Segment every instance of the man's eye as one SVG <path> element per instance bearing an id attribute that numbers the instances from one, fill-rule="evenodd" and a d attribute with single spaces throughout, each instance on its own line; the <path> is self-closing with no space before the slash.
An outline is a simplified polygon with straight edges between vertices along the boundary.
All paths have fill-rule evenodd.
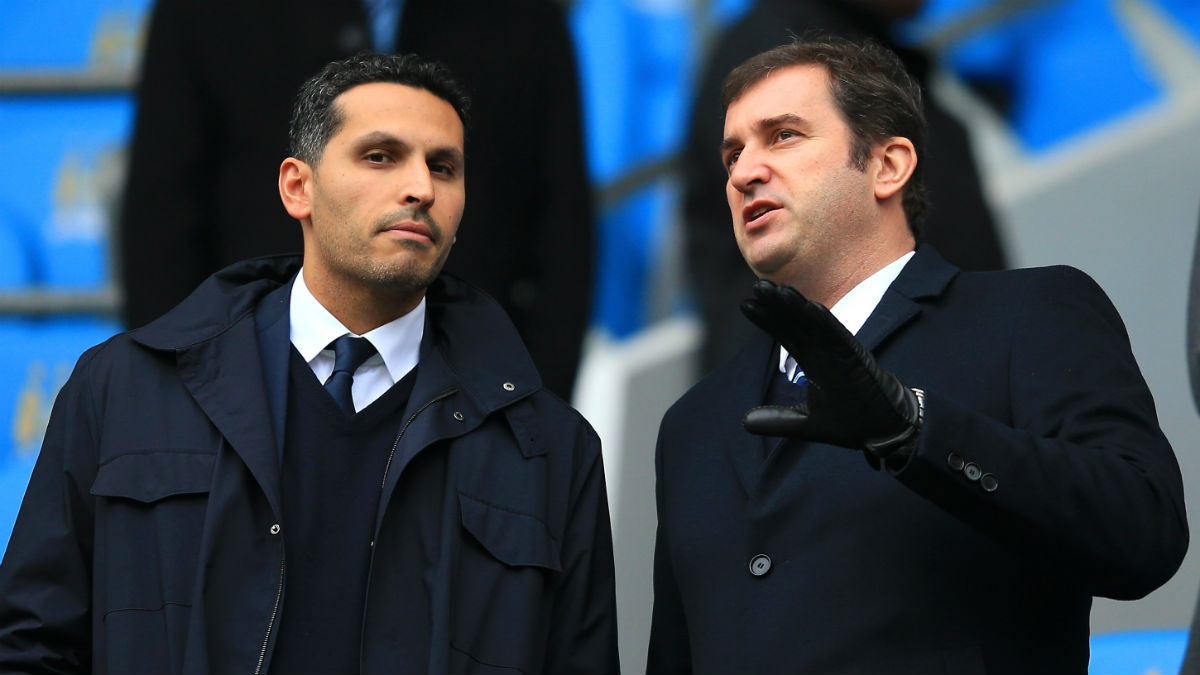
<path id="1" fill-rule="evenodd" d="M 431 172 L 447 176 L 451 176 L 455 175 L 456 171 L 455 167 L 453 165 L 442 163 L 435 163 L 430 166 Z"/>
<path id="2" fill-rule="evenodd" d="M 390 160 L 390 156 L 383 152 L 378 151 L 366 154 L 364 158 L 369 162 L 374 163 L 384 163 Z"/>
<path id="3" fill-rule="evenodd" d="M 727 169 L 731 169 L 736 163 L 740 155 L 740 151 L 731 153 L 727 157 L 725 163 Z"/>
<path id="4" fill-rule="evenodd" d="M 776 135 L 777 140 L 783 141 L 784 140 L 788 140 L 799 136 L 799 134 L 789 130 L 779 130 Z"/>

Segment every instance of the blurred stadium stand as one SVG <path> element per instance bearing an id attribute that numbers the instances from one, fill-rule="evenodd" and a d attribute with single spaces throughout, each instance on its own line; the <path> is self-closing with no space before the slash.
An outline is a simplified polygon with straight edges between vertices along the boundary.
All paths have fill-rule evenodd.
<path id="1" fill-rule="evenodd" d="M 1157 630 L 1119 631 L 1092 635 L 1090 643 L 1091 657 L 1088 670 L 1089 675 L 1170 675 L 1179 672 L 1183 659 L 1188 636 L 1186 628 Z"/>
<path id="2" fill-rule="evenodd" d="M 902 27 L 901 37 L 939 54 L 944 71 L 931 92 L 959 114 L 973 131 L 990 197 L 1002 219 L 1011 258 L 1021 265 L 1069 262 L 1096 276 L 1125 316 L 1137 354 L 1157 399 L 1164 428 L 1176 447 L 1186 479 L 1200 476 L 1200 461 L 1188 442 L 1200 436 L 1200 423 L 1191 407 L 1183 358 L 1183 315 L 1200 173 L 1200 6 L 1193 0 L 929 0 L 921 14 Z M 627 671 L 642 670 L 649 619 L 653 513 L 653 451 L 659 416 L 696 377 L 692 362 L 700 337 L 679 264 L 676 156 L 685 131 L 695 69 L 714 33 L 746 9 L 752 0 L 575 0 L 570 3 L 584 90 L 590 169 L 598 196 L 600 238 L 592 333 L 574 400 L 604 438 L 617 558 L 622 659 Z M 0 345 L 0 508 L 0 548 L 5 544 L 55 393 L 80 353 L 120 329 L 112 320 L 121 297 L 113 281 L 111 210 L 122 176 L 122 152 L 132 119 L 131 95 L 142 25 L 152 0 L 49 0 L 26 4 L 7 1 L 0 29 L 0 175 Z M 1167 588 L 1138 603 L 1098 603 L 1092 623 L 1097 632 L 1187 624 L 1200 571 L 1193 555 Z"/>
<path id="3" fill-rule="evenodd" d="M 50 0 L 36 3 L 4 3 L 4 22 L 0 24 L 0 155 L 7 160 L 0 167 L 0 345 L 0 500 L 0 545 L 5 544 L 40 445 L 53 400 L 82 351 L 120 330 L 113 319 L 119 298 L 112 280 L 113 261 L 109 252 L 111 209 L 122 175 L 122 154 L 132 121 L 133 102 L 129 92 L 140 44 L 141 23 L 151 0 L 109 0 L 81 2 Z"/>

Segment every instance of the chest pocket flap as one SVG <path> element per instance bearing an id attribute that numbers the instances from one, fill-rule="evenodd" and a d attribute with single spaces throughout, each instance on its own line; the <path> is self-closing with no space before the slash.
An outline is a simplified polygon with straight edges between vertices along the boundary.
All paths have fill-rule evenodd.
<path id="1" fill-rule="evenodd" d="M 509 566 L 534 566 L 560 572 L 559 546 L 541 520 L 533 516 L 515 512 L 460 493 L 458 494 L 463 526 L 492 556 Z"/>
<path id="2" fill-rule="evenodd" d="M 126 498 L 147 504 L 172 496 L 190 494 L 207 493 L 211 485 L 216 456 L 211 452 L 195 451 L 162 450 L 143 452 L 118 456 L 100 466 L 90 491 L 94 496 Z"/>

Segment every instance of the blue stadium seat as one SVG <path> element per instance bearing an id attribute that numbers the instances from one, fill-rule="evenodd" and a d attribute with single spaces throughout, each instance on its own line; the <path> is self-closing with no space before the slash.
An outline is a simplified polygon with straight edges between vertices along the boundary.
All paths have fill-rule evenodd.
<path id="1" fill-rule="evenodd" d="M 1057 0 L 1039 3 L 1000 22 L 979 29 L 948 49 L 945 61 L 954 72 L 968 81 L 1001 87 L 1012 93 L 1009 120 L 1020 139 L 1033 152 L 1045 152 L 1065 141 L 1117 119 L 1159 99 L 1162 93 L 1158 82 L 1118 22 L 1113 2 L 1106 0 Z M 912 40 L 968 12 L 1000 0 L 930 0 L 917 18 L 906 24 L 901 34 Z M 1200 6 L 1193 0 L 1158 0 L 1179 16 L 1194 16 L 1200 28 Z"/>
<path id="2" fill-rule="evenodd" d="M 1179 23 L 1185 31 L 1189 33 L 1196 42 L 1197 49 L 1200 49 L 1200 4 L 1194 0 L 1152 0 L 1155 4 L 1159 5 L 1171 18 Z"/>
<path id="3" fill-rule="evenodd" d="M 648 309 L 650 269 L 657 261 L 652 258 L 659 249 L 664 228 L 653 226 L 669 223 L 674 214 L 679 195 L 677 181 L 664 179 L 648 185 L 624 200 L 617 206 L 601 214 L 598 223 L 599 235 L 598 277 L 593 300 L 593 312 L 610 336 L 619 339 L 631 336 L 649 323 Z"/>
<path id="4" fill-rule="evenodd" d="M 598 184 L 610 183 L 633 168 L 674 156 L 682 142 L 692 95 L 691 78 L 697 57 L 695 14 L 691 3 L 681 0 L 665 0 L 654 3 L 604 0 L 579 0 L 572 5 L 570 19 L 580 63 L 591 179 Z M 675 192 L 654 185 L 599 214 L 598 253 L 593 320 L 616 338 L 630 335 L 645 325 L 649 270 L 656 262 L 661 233 L 672 212 L 668 201 Z M 743 8 L 734 1 L 719 10 L 730 18 Z"/>
<path id="5" fill-rule="evenodd" d="M 0 25 L 0 69 L 100 70 L 127 69 L 132 66 L 140 48 L 140 32 L 145 14 L 153 0 L 90 0 L 84 3 L 73 0 L 40 0 L 36 2 L 5 2 L 3 6 L 4 21 Z"/>
<path id="6" fill-rule="evenodd" d="M 1090 642 L 1091 656 L 1088 671 L 1089 675 L 1175 675 L 1179 673 L 1188 639 L 1188 629 L 1175 629 L 1125 631 L 1093 635 Z"/>
<path id="7" fill-rule="evenodd" d="M 15 218 L 0 204 L 0 292 L 11 292 L 25 289 L 33 280 L 32 261 L 29 247 Z"/>
<path id="8" fill-rule="evenodd" d="M 1032 14 L 1032 19 L 1024 22 L 1020 37 L 1011 122 L 1022 139 L 1033 151 L 1044 151 L 1083 132 L 1113 121 L 1159 98 L 1161 91 L 1153 75 L 1137 54 L 1114 17 L 1112 3 L 1101 0 L 1067 0 Z"/>
<path id="9" fill-rule="evenodd" d="M 132 125 L 132 102 L 128 96 L 110 95 L 89 97 L 0 98 L 0 155 L 10 159 L 0 166 L 0 203 L 15 221 L 25 223 L 34 244 L 34 282 L 55 289 L 87 290 L 102 286 L 110 280 L 108 256 L 109 219 L 118 186 L 121 151 Z"/>
<path id="10" fill-rule="evenodd" d="M 82 352 L 119 331 L 114 322 L 88 318 L 67 317 L 46 320 L 0 319 L 0 341 L 5 347 L 0 353 L 0 548 L 6 545 L 19 505 L 38 453 L 54 399 Z"/>

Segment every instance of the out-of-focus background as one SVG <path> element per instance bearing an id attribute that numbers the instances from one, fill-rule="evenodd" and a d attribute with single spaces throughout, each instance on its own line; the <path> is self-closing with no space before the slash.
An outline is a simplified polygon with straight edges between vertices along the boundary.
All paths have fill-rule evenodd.
<path id="1" fill-rule="evenodd" d="M 887 38 L 928 57 L 927 94 L 965 128 L 1007 267 L 1065 263 L 1081 268 L 1099 281 L 1119 308 L 1183 470 L 1193 523 L 1200 523 L 1200 423 L 1189 388 L 1184 345 L 1188 286 L 1200 207 L 1200 3 L 1195 0 L 928 0 L 914 15 L 886 23 Z M 727 30 L 753 10 L 753 0 L 579 0 L 563 2 L 578 64 L 586 153 L 596 217 L 591 319 L 572 399 L 603 437 L 617 561 L 622 660 L 628 673 L 643 670 L 649 619 L 654 518 L 653 452 L 658 420 L 669 405 L 702 374 L 703 325 L 697 292 L 711 271 L 692 255 L 683 203 L 687 135 L 694 110 L 717 103 L 694 100 L 706 63 Z M 83 349 L 122 329 L 118 215 L 137 103 L 134 93 L 152 0 L 0 0 L 0 458 L 0 547 L 6 542 L 56 393 Z M 1200 574 L 1200 555 L 1193 550 L 1172 582 L 1140 602 L 1096 601 L 1091 628 L 1096 636 L 1144 629 L 1183 629 L 1191 620 Z M 706 242 L 735 249 L 730 231 Z M 1178 656 L 1169 656 L 1159 672 L 1178 669 Z"/>

